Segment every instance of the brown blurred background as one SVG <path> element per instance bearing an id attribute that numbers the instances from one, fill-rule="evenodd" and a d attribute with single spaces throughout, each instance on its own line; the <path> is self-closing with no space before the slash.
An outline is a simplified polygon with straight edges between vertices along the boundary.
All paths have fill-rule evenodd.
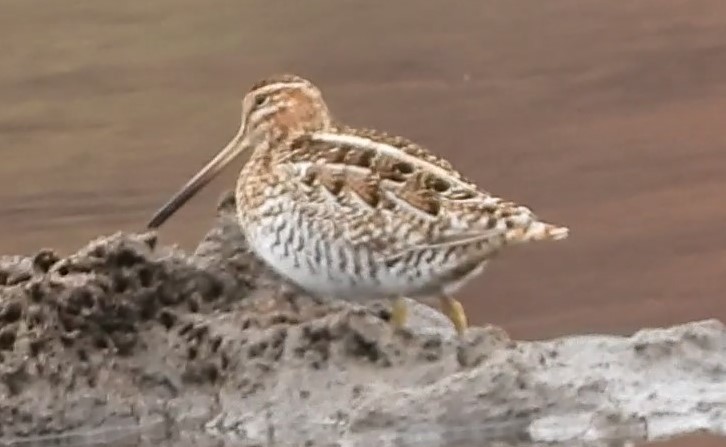
<path id="1" fill-rule="evenodd" d="M 413 138 L 443 154 L 487 191 L 531 205 L 540 216 L 572 227 L 570 240 L 521 248 L 504 255 L 462 294 L 472 321 L 501 324 L 516 337 L 549 337 L 575 331 L 629 333 L 637 328 L 726 315 L 723 287 L 726 282 L 726 3 L 721 0 L 561 0 L 514 2 L 508 0 L 462 1 L 410 0 L 393 2 L 340 0 L 293 2 L 221 0 L 89 1 L 0 0 L 0 254 L 31 253 L 45 246 L 69 253 L 98 235 L 142 229 L 153 211 L 231 137 L 238 125 L 241 97 L 253 81 L 273 73 L 296 72 L 319 84 L 338 117 L 355 125 L 376 127 Z M 162 241 L 191 249 L 209 226 L 219 194 L 232 186 L 241 160 L 162 228 Z"/>

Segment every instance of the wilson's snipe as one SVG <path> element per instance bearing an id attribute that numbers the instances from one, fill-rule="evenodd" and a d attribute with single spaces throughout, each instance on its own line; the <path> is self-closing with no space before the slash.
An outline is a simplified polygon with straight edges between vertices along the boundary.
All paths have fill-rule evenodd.
<path id="1" fill-rule="evenodd" d="M 291 74 L 271 77 L 255 84 L 242 101 L 241 127 L 230 143 L 157 212 L 148 225 L 151 229 L 159 226 L 241 152 L 252 148 L 252 155 L 241 171 L 236 188 L 239 224 L 253 251 L 274 270 L 314 295 L 347 299 L 394 298 L 393 321 L 398 328 L 405 324 L 406 312 L 404 297 L 419 298 L 437 297 L 460 334 L 468 325 L 462 305 L 451 296 L 472 277 L 480 273 L 490 258 L 504 246 L 538 240 L 556 240 L 568 237 L 568 228 L 541 222 L 527 207 L 489 195 L 455 170 L 450 163 L 409 140 L 381 132 L 351 128 L 335 122 L 318 88 L 307 80 Z"/>

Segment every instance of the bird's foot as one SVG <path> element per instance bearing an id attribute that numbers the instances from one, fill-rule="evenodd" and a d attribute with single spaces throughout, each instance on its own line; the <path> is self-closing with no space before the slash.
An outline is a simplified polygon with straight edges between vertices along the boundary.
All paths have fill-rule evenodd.
<path id="1" fill-rule="evenodd" d="M 452 322 L 458 335 L 462 337 L 468 326 L 467 317 L 463 306 L 459 301 L 452 297 L 444 295 L 440 297 L 441 306 L 443 312 Z"/>
<path id="2" fill-rule="evenodd" d="M 396 329 L 403 329 L 406 324 L 408 312 L 407 308 L 407 304 L 404 297 L 399 297 L 394 300 L 392 308 L 391 322 L 395 330 Z"/>

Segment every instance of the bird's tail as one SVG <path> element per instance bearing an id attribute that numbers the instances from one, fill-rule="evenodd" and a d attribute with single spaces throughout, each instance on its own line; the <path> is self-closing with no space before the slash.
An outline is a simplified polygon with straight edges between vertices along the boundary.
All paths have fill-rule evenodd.
<path id="1" fill-rule="evenodd" d="M 513 245 L 536 241 L 561 240 L 568 237 L 570 231 L 567 227 L 544 222 L 539 219 L 528 206 L 491 196 L 481 201 L 482 212 L 480 225 L 495 234 L 497 239 L 506 245 Z"/>
<path id="2" fill-rule="evenodd" d="M 566 227 L 543 222 L 535 220 L 524 226 L 513 228 L 505 232 L 505 239 L 507 243 L 514 244 L 524 243 L 534 241 L 561 240 L 567 238 L 570 230 Z"/>

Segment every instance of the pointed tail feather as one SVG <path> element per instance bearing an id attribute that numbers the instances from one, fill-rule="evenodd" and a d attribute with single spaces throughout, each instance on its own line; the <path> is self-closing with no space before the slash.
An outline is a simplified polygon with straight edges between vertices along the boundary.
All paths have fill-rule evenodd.
<path id="1" fill-rule="evenodd" d="M 570 230 L 566 227 L 537 221 L 533 221 L 530 225 L 509 230 L 505 234 L 505 240 L 509 243 L 515 244 L 520 243 L 524 243 L 533 241 L 556 240 L 561 240 L 567 238 Z"/>

